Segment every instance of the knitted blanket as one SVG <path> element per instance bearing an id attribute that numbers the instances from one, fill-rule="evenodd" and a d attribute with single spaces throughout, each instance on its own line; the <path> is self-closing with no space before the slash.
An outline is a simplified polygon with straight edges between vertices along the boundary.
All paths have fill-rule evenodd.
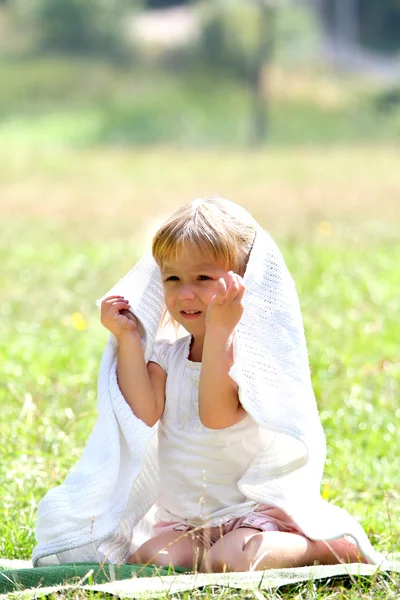
<path id="1" fill-rule="evenodd" d="M 269 235 L 258 226 L 245 274 L 244 314 L 235 331 L 234 365 L 229 373 L 237 384 L 241 405 L 265 431 L 266 443 L 237 484 L 244 496 L 257 502 L 276 506 L 286 512 L 310 539 L 329 540 L 348 535 L 354 538 L 361 553 L 373 564 L 383 564 L 384 558 L 373 549 L 361 525 L 344 509 L 321 499 L 320 488 L 325 459 L 325 440 L 312 387 L 302 318 L 295 286 L 279 250 Z M 149 427 L 135 417 L 123 397 L 117 383 L 117 341 L 111 334 L 103 356 L 98 383 L 98 419 L 81 458 L 62 485 L 49 491 L 39 505 L 36 534 L 38 542 L 33 554 L 34 566 L 76 562 L 97 562 L 124 563 L 131 553 L 150 536 L 155 503 L 159 492 L 157 445 L 157 425 Z M 150 358 L 156 337 L 160 335 L 160 324 L 163 311 L 163 293 L 159 270 L 151 255 L 146 255 L 108 294 L 121 294 L 129 299 L 131 309 L 140 321 L 145 359 Z"/>
<path id="2" fill-rule="evenodd" d="M 380 569 L 371 565 L 357 564 L 307 567 L 287 569 L 277 569 L 261 572 L 221 574 L 183 574 L 184 570 L 177 568 L 173 572 L 167 568 L 145 567 L 141 565 L 115 565 L 95 563 L 79 564 L 66 564 L 50 567 L 32 568 L 28 561 L 25 568 L 21 568 L 21 561 L 0 561 L 0 595 L 18 591 L 31 590 L 33 597 L 37 597 L 39 587 L 42 594 L 50 594 L 64 588 L 107 592 L 120 597 L 132 598 L 171 594 L 188 591 L 208 585 L 241 589 L 275 589 L 284 587 L 288 590 L 301 583 L 313 581 L 315 585 L 333 585 L 337 584 L 357 586 L 361 580 L 376 580 L 376 576 L 384 576 L 390 573 L 398 573 L 400 578 L 400 561 L 393 558 L 385 567 Z M 28 592 L 24 592 L 24 598 L 28 597 Z"/>

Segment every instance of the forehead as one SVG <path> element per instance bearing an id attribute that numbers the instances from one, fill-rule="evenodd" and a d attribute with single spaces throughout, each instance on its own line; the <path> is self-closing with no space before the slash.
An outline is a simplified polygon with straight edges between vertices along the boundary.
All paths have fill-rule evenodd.
<path id="1" fill-rule="evenodd" d="M 198 253 L 192 254 L 183 251 L 165 261 L 161 267 L 161 271 L 164 273 L 175 271 L 202 271 L 200 270 L 215 271 L 225 269 L 225 266 L 215 259 L 215 258 L 208 255 Z"/>

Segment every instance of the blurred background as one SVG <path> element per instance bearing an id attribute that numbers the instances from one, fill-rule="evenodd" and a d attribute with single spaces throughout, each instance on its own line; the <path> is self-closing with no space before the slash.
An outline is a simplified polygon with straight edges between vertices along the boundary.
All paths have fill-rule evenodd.
<path id="1" fill-rule="evenodd" d="M 399 296 L 400 266 L 400 0 L 95 0 L 0 0 L 0 402 L 1 408 L 0 502 L 4 516 L 0 523 L 0 557 L 29 557 L 33 547 L 37 504 L 47 489 L 59 483 L 80 455 L 96 416 L 96 379 L 107 332 L 101 327 L 95 301 L 131 268 L 158 225 L 173 210 L 196 196 L 219 194 L 245 206 L 277 240 L 296 283 L 302 307 L 313 380 L 329 450 L 323 485 L 323 498 L 340 503 L 358 517 L 375 543 L 387 551 L 399 544 L 400 502 L 398 471 L 400 416 Z"/>
<path id="2" fill-rule="evenodd" d="M 100 144 L 170 144 L 196 147 L 280 144 L 395 141 L 400 135 L 400 6 L 397 0 L 129 0 L 0 0 L 0 140 L 8 144 L 24 143 L 78 146 Z"/>
<path id="3" fill-rule="evenodd" d="M 2 214 L 42 214 L 74 218 L 114 216 L 127 225 L 127 213 L 141 223 L 144 212 L 169 211 L 194 196 L 219 193 L 248 206 L 273 227 L 294 218 L 325 222 L 336 215 L 359 218 L 360 201 L 364 216 L 398 218 L 397 144 L 400 134 L 400 8 L 398 0 L 155 0 L 0 0 L 0 178 Z"/>

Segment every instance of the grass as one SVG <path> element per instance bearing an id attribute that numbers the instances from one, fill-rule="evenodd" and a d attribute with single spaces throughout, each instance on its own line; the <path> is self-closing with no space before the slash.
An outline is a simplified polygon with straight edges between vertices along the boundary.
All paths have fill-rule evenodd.
<path id="1" fill-rule="evenodd" d="M 91 147 L 105 143 L 119 146 L 174 143 L 187 147 L 216 147 L 248 144 L 251 127 L 251 103 L 248 85 L 242 80 L 236 80 L 226 72 L 218 73 L 190 64 L 185 67 L 116 66 L 100 60 L 68 57 L 6 56 L 0 54 L 0 79 L 3 85 L 0 100 L 0 143 L 11 148 L 45 146 L 59 148 Z M 325 70 L 320 74 L 316 68 L 277 65 L 268 71 L 268 88 L 264 91 L 268 105 L 268 138 L 271 143 L 283 145 L 311 143 L 320 144 L 373 141 L 398 141 L 400 112 L 398 105 L 386 110 L 379 109 L 379 99 L 385 91 L 364 82 L 339 77 Z"/>
<path id="2" fill-rule="evenodd" d="M 101 327 L 95 301 L 129 268 L 141 252 L 147 233 L 163 215 L 197 194 L 218 192 L 246 205 L 276 237 L 297 284 L 304 317 L 314 386 L 328 443 L 328 457 L 322 485 L 323 497 L 348 509 L 363 525 L 375 546 L 384 552 L 400 551 L 400 495 L 398 486 L 400 361 L 398 342 L 400 336 L 398 283 L 400 279 L 400 257 L 397 149 L 385 146 L 374 148 L 342 148 L 322 153 L 320 149 L 288 150 L 278 149 L 249 155 L 239 152 L 184 152 L 174 149 L 133 151 L 111 150 L 39 152 L 0 150 L 1 227 L 0 320 L 0 404 L 2 408 L 0 464 L 0 500 L 3 514 L 0 524 L 0 557 L 29 559 L 34 543 L 35 508 L 47 489 L 60 483 L 79 457 L 96 417 L 96 376 L 107 333 Z M 398 576 L 348 590 L 330 586 L 320 589 L 304 586 L 280 592 L 284 598 L 395 598 L 400 592 Z M 220 595 L 238 598 L 252 597 L 250 592 L 194 591 L 189 597 Z"/>

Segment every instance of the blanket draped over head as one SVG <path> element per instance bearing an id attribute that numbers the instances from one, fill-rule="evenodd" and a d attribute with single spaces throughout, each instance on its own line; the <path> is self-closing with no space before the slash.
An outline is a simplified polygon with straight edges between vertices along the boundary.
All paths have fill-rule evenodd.
<path id="1" fill-rule="evenodd" d="M 253 461 L 238 483 L 239 490 L 250 499 L 280 508 L 290 516 L 306 536 L 314 540 L 331 540 L 348 534 L 354 538 L 361 553 L 373 564 L 383 563 L 383 557 L 375 551 L 361 525 L 345 510 L 321 499 L 320 488 L 325 459 L 325 440 L 311 383 L 307 351 L 299 302 L 294 284 L 278 248 L 269 235 L 256 224 L 256 234 L 245 274 L 244 314 L 236 329 L 233 367 L 229 373 L 238 386 L 240 402 L 255 421 L 269 432 L 269 442 Z M 118 386 L 116 373 L 118 344 L 114 336 L 110 335 L 102 359 L 98 382 L 98 418 L 81 459 L 60 486 L 50 490 L 39 504 L 36 534 L 38 543 L 33 552 L 34 566 L 74 562 L 105 561 L 122 564 L 150 536 L 153 510 L 159 494 L 159 477 L 157 451 L 157 424 L 151 428 L 133 415 Z M 149 361 L 156 337 L 160 335 L 160 324 L 164 309 L 162 285 L 159 270 L 151 255 L 145 255 L 124 278 L 105 295 L 120 294 L 129 300 L 132 311 L 140 321 L 145 358 Z"/>

